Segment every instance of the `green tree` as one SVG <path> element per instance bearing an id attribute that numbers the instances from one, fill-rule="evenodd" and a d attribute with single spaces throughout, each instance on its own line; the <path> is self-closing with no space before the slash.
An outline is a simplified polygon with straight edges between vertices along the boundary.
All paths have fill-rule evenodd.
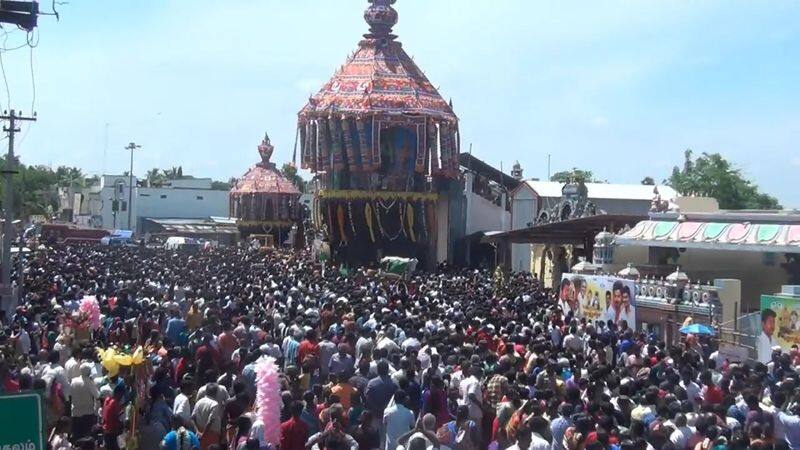
<path id="1" fill-rule="evenodd" d="M 651 185 L 651 186 L 656 184 L 653 178 L 649 176 L 647 176 L 643 178 L 640 183 L 643 185 Z"/>
<path id="2" fill-rule="evenodd" d="M 302 177 L 298 173 L 297 168 L 294 164 L 288 163 L 284 163 L 281 168 L 281 172 L 283 176 L 292 182 L 301 192 L 305 192 L 305 182 Z"/>
<path id="3" fill-rule="evenodd" d="M 605 181 L 594 179 L 592 171 L 579 169 L 574 167 L 570 170 L 557 172 L 550 177 L 550 181 L 563 183 L 574 182 L 583 182 L 587 183 L 592 182 L 597 182 L 601 183 Z"/>
<path id="4" fill-rule="evenodd" d="M 179 166 L 177 167 L 173 167 L 169 169 L 163 170 L 163 176 L 165 180 L 176 180 L 182 178 L 182 168 Z"/>
<path id="5" fill-rule="evenodd" d="M 84 187 L 86 180 L 81 168 L 60 166 L 54 171 L 57 178 L 58 187 L 62 187 L 67 188 L 67 187 L 80 188 Z"/>
<path id="6" fill-rule="evenodd" d="M 718 153 L 702 153 L 698 158 L 693 158 L 693 150 L 689 149 L 684 152 L 684 163 L 682 168 L 675 166 L 668 181 L 669 185 L 682 195 L 694 195 L 712 197 L 716 199 L 722 209 L 752 209 L 756 210 L 773 209 L 781 209 L 781 205 L 776 198 L 761 192 L 756 184 L 744 177 L 740 170 Z"/>
<path id="7" fill-rule="evenodd" d="M 86 186 L 95 186 L 100 184 L 100 176 L 98 175 L 94 175 L 90 176 L 85 179 Z"/>
<path id="8" fill-rule="evenodd" d="M 14 191 L 13 206 L 14 217 L 24 218 L 32 214 L 41 214 L 50 215 L 58 206 L 58 196 L 57 189 L 59 185 L 58 175 L 47 166 L 26 166 L 17 160 L 15 166 L 16 173 L 12 176 L 12 187 Z M 4 198 L 5 184 L 0 182 L 0 207 Z M 6 166 L 6 157 L 0 157 L 0 170 L 4 170 Z"/>
<path id="9" fill-rule="evenodd" d="M 216 190 L 222 190 L 226 191 L 230 189 L 232 185 L 228 182 L 214 180 L 211 185 L 211 189 Z"/>
<path id="10" fill-rule="evenodd" d="M 149 185 L 154 186 L 160 186 L 166 181 L 167 177 L 162 171 L 157 168 L 153 168 L 146 172 L 146 178 Z"/>

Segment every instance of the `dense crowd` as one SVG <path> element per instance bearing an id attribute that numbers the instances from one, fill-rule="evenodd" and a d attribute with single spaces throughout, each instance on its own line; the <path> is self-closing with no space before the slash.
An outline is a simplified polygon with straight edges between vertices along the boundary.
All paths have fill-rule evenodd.
<path id="1" fill-rule="evenodd" d="M 705 342 L 691 336 L 673 346 L 622 321 L 590 323 L 563 312 L 551 292 L 528 274 L 499 276 L 491 272 L 442 267 L 401 280 L 383 276 L 371 268 L 349 269 L 322 266 L 306 253 L 229 248 L 187 253 L 148 248 L 68 247 L 53 246 L 36 250 L 25 264 L 23 302 L 3 318 L 0 388 L 4 393 L 39 390 L 46 406 L 47 438 L 51 449 L 246 449 L 415 450 L 440 449 L 623 450 L 800 449 L 800 383 L 795 369 L 800 353 L 776 353 L 768 364 L 745 365 L 719 361 Z M 266 442 L 262 415 L 255 414 L 256 364 L 264 356 L 274 357 L 281 370 L 280 441 Z M 95 296 L 102 314 L 99 328 L 80 333 L 72 319 L 85 296 Z M 126 366 L 110 372 L 97 349 L 131 353 L 142 346 L 146 372 Z"/>

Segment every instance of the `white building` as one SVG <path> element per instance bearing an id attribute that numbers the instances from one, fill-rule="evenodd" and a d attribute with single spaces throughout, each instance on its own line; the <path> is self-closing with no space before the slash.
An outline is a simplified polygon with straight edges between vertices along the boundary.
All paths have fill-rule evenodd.
<path id="1" fill-rule="evenodd" d="M 673 199 L 678 195 L 671 187 L 663 185 L 658 186 L 633 184 L 585 183 L 588 190 L 588 200 L 592 202 L 598 210 L 609 214 L 632 215 L 646 215 L 650 209 L 656 188 L 663 199 Z M 512 193 L 511 229 L 515 230 L 533 227 L 542 214 L 547 214 L 562 201 L 564 184 L 559 182 L 524 180 Z M 532 244 L 511 244 L 511 269 L 515 271 L 531 271 Z"/>
<path id="2" fill-rule="evenodd" d="M 459 216 L 451 219 L 451 225 L 454 244 L 452 262 L 471 266 L 494 265 L 497 257 L 495 247 L 481 240 L 486 233 L 493 233 L 511 230 L 511 208 L 509 192 L 519 185 L 519 181 L 468 153 L 461 153 L 459 158 L 460 168 L 463 179 L 463 197 L 453 195 L 449 200 L 461 202 L 454 210 L 460 212 Z"/>
<path id="3" fill-rule="evenodd" d="M 129 176 L 103 175 L 98 186 L 92 186 L 86 190 L 80 203 L 80 214 L 76 215 L 75 221 L 82 225 L 110 229 L 127 229 L 135 231 L 144 218 L 159 219 L 195 219 L 229 215 L 229 199 L 227 190 L 212 190 L 212 180 L 208 178 L 195 178 L 172 180 L 159 187 L 143 187 L 137 185 L 138 179 L 133 177 L 133 191 L 131 196 Z"/>

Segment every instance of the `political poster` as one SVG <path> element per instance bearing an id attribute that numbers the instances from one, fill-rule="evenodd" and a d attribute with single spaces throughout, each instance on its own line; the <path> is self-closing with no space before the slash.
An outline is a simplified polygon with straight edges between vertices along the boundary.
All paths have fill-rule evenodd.
<path id="1" fill-rule="evenodd" d="M 772 353 L 774 347 L 779 347 L 784 351 L 790 351 L 793 344 L 800 345 L 800 299 L 773 295 L 761 295 L 761 331 L 756 340 L 757 357 L 759 362 L 766 363 L 770 361 Z"/>
<path id="2" fill-rule="evenodd" d="M 616 277 L 597 275 L 587 275 L 568 273 L 562 275 L 559 293 L 559 303 L 565 313 L 572 312 L 577 318 L 585 318 L 589 321 L 601 321 L 606 322 L 610 320 L 617 324 L 624 320 L 631 329 L 636 327 L 635 311 L 636 305 L 634 281 Z"/>

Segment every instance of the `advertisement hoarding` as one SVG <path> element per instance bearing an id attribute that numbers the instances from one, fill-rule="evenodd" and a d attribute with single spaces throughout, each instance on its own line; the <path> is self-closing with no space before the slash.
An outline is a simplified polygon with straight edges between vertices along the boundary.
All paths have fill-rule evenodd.
<path id="1" fill-rule="evenodd" d="M 630 328 L 636 328 L 635 312 L 636 306 L 634 281 L 611 276 L 593 275 L 587 275 L 568 273 L 563 274 L 559 290 L 559 303 L 565 313 L 572 311 L 577 318 L 585 318 L 589 321 L 612 321 L 618 325 L 624 319 Z"/>
<path id="2" fill-rule="evenodd" d="M 779 346 L 784 351 L 789 351 L 794 344 L 800 345 L 800 299 L 790 297 L 771 295 L 761 295 L 761 315 L 760 332 L 756 340 L 757 357 L 759 361 L 765 363 L 770 361 L 773 347 Z"/>

